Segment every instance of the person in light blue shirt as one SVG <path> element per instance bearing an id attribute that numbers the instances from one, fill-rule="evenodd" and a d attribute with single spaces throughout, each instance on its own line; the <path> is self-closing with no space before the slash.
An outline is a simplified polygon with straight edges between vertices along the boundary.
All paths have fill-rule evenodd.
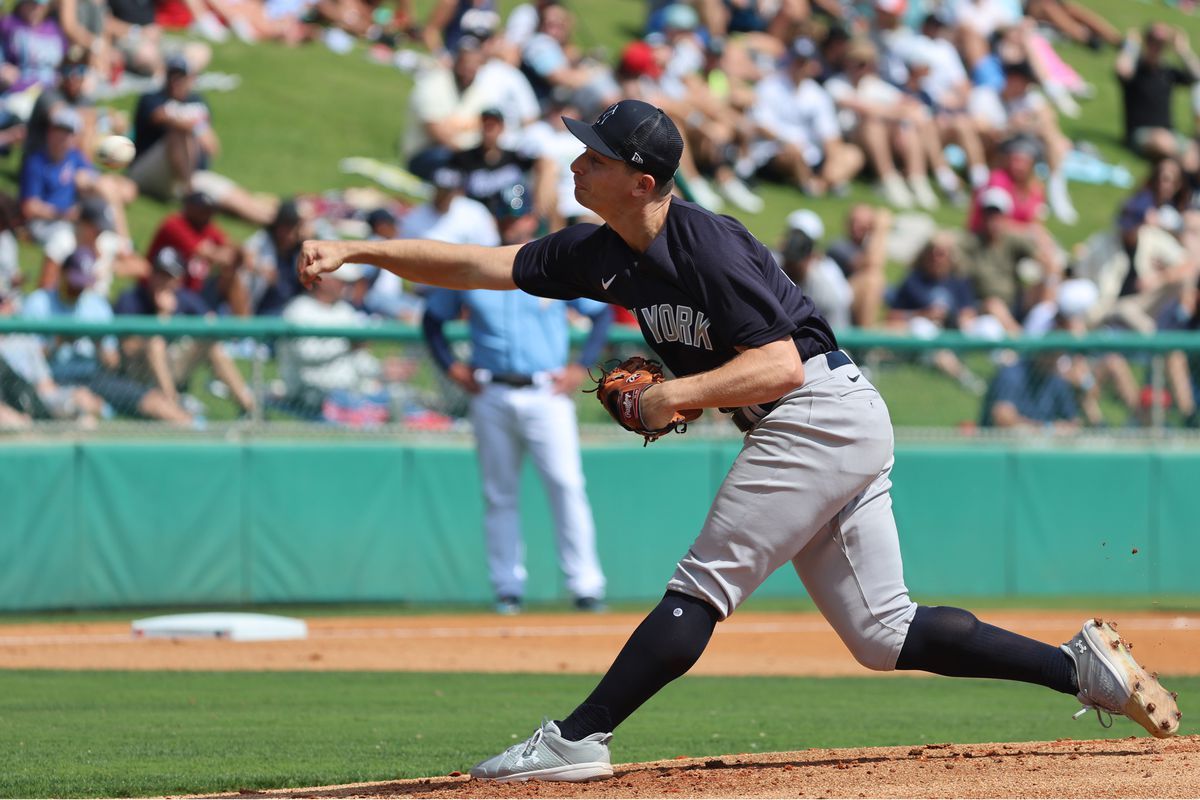
<path id="1" fill-rule="evenodd" d="M 96 341 L 91 338 L 49 339 L 46 354 L 53 380 L 63 386 L 84 386 L 100 397 L 119 413 L 139 415 L 184 425 L 193 423 L 192 417 L 160 391 L 118 373 L 119 355 L 115 338 L 110 336 Z M 25 299 L 21 315 L 28 319 L 72 319 L 85 322 L 110 322 L 114 312 L 105 297 L 90 290 L 96 279 L 95 254 L 87 248 L 79 248 L 64 262 L 58 286 L 54 289 L 38 289 Z"/>
<path id="2" fill-rule="evenodd" d="M 453 381 L 471 395 L 470 414 L 476 439 L 485 499 L 485 528 L 490 576 L 500 614 L 519 613 L 525 593 L 526 574 L 518 505 L 521 462 L 528 451 L 549 496 L 555 525 L 560 566 L 577 609 L 588 611 L 601 610 L 605 583 L 595 546 L 594 522 L 582 472 L 573 395 L 587 374 L 587 365 L 597 363 L 612 317 L 609 305 L 584 298 L 568 302 L 535 297 L 519 291 L 457 290 L 437 289 L 428 296 L 422 326 L 434 359 Z M 518 244 L 533 239 L 539 222 L 529 211 L 531 195 L 509 189 L 489 204 L 498 218 L 504 244 Z M 443 332 L 444 323 L 459 318 L 466 311 L 472 351 L 468 363 L 455 359 Z M 591 320 L 591 331 L 576 362 L 569 361 L 569 308 Z"/>

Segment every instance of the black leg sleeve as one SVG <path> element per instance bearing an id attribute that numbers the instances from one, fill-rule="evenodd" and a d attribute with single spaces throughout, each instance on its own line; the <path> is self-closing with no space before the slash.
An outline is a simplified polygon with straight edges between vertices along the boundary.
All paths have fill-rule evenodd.
<path id="1" fill-rule="evenodd" d="M 705 650 L 719 617 L 718 611 L 705 601 L 675 592 L 668 592 L 636 629 L 596 688 L 576 710 L 559 724 L 563 737 L 575 741 L 596 732 L 611 732 L 647 700 L 668 683 L 685 674 Z"/>
<path id="2" fill-rule="evenodd" d="M 1058 648 L 982 622 L 968 611 L 950 607 L 931 607 L 919 606 L 910 627 L 895 668 L 905 670 L 922 670 L 948 676 L 1006 679 L 1042 685 L 1060 692 L 1076 694 L 1078 690 L 1074 665 L 1069 656 Z"/>

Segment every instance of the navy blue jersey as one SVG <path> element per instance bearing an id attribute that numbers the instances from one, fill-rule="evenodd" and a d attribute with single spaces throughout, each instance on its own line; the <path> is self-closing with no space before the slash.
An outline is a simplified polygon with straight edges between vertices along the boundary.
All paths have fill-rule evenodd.
<path id="1" fill-rule="evenodd" d="M 768 249 L 755 239 L 739 221 L 709 212 L 689 202 L 672 199 L 664 227 L 645 253 L 636 253 L 608 225 L 578 224 L 523 246 L 514 262 L 513 278 L 518 287 L 531 294 L 562 299 L 588 297 L 628 308 L 637 318 L 646 341 L 673 373 L 680 376 L 716 369 L 737 355 L 736 347 L 756 347 L 791 336 L 803 360 L 837 348 L 836 338 L 809 298 L 785 276 Z"/>

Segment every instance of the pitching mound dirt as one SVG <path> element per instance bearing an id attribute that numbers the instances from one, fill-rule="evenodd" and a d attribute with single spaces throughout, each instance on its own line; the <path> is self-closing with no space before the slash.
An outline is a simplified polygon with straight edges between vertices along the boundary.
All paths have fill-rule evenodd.
<path id="1" fill-rule="evenodd" d="M 611 780 L 580 784 L 534 782 L 503 784 L 476 781 L 460 776 L 264 792 L 245 792 L 224 797 L 413 798 L 655 798 L 659 797 L 734 798 L 837 797 L 946 798 L 1098 798 L 1117 797 L 1200 798 L 1200 735 L 1163 741 L 1137 737 L 1099 741 L 1062 740 L 1046 742 L 847 749 L 817 749 L 788 753 L 743 755 L 701 759 L 682 759 L 618 766 Z"/>

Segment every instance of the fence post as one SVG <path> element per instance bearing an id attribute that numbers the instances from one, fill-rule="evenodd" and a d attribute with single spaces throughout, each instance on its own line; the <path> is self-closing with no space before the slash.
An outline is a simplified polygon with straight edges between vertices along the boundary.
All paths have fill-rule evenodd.
<path id="1" fill-rule="evenodd" d="M 269 354 L 263 341 L 255 339 L 251 367 L 252 392 L 255 398 L 254 408 L 251 418 L 256 428 L 262 423 L 265 417 L 264 407 L 267 395 L 264 377 L 264 364 Z"/>
<path id="2" fill-rule="evenodd" d="M 1161 401 L 1165 387 L 1165 355 L 1156 352 L 1151 358 L 1150 366 L 1151 376 L 1152 400 L 1150 410 L 1150 427 L 1157 434 L 1161 434 L 1165 426 L 1166 409 Z"/>

